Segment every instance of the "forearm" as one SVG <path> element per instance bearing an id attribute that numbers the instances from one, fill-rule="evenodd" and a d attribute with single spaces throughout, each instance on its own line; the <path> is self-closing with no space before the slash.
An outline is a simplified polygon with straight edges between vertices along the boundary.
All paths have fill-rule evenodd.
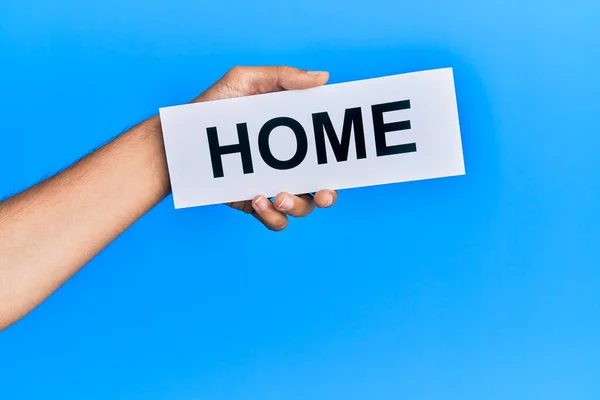
<path id="1" fill-rule="evenodd" d="M 0 203 L 0 331 L 26 314 L 51 294 L 108 244 L 169 193 L 170 187 L 159 117 L 155 116 L 140 124 L 86 157 L 63 172 L 31 188 Z M 235 67 L 192 102 L 208 101 L 254 95 L 282 90 L 305 89 L 325 84 L 328 78 L 327 72 L 312 72 L 289 67 Z M 250 214 L 272 230 L 282 230 L 287 224 L 288 216 L 302 217 L 308 214 L 316 207 L 329 207 L 336 201 L 337 192 L 322 189 L 313 196 L 279 193 L 274 200 L 277 206 L 260 194 L 253 199 L 228 203 L 232 207 Z"/>
<path id="2" fill-rule="evenodd" d="M 86 157 L 61 173 L 7 200 L 0 204 L 0 330 L 13 323 L 40 303 L 135 221 L 167 195 L 170 189 L 159 118 L 153 117 L 135 127 Z"/>

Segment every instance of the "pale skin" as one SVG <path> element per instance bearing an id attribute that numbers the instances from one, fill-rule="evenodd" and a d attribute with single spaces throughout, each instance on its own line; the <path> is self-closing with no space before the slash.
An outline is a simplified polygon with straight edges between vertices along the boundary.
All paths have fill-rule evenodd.
<path id="1" fill-rule="evenodd" d="M 25 315 L 47 298 L 113 240 L 170 193 L 170 186 L 159 117 L 154 115 L 87 156 L 64 171 L 0 203 L 0 330 L 5 329 Z M 252 95 L 283 90 L 304 89 L 324 85 L 330 76 L 325 72 L 306 71 L 288 67 L 235 67 L 193 101 L 199 102 Z M 261 194 L 252 200 L 235 202 L 227 205 L 253 216 L 271 230 L 280 231 L 288 225 L 288 216 L 301 217 L 308 215 L 316 207 L 327 208 L 337 201 L 337 191 L 321 190 L 314 194 L 295 195 L 281 192 L 271 201 Z"/>

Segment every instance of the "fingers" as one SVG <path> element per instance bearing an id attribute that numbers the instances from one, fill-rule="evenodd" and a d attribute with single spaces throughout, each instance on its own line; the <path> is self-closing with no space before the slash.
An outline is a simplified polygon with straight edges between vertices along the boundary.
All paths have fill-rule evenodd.
<path id="1" fill-rule="evenodd" d="M 279 193 L 274 199 L 273 204 L 275 205 L 276 209 L 289 215 L 296 217 L 304 217 L 314 210 L 314 205 L 313 196 L 306 194 L 297 196 L 287 193 Z"/>
<path id="2" fill-rule="evenodd" d="M 314 202 L 317 207 L 322 208 L 327 208 L 332 206 L 337 200 L 338 195 L 336 191 L 332 190 L 319 190 L 314 196 Z"/>
<path id="3" fill-rule="evenodd" d="M 273 204 L 264 195 L 259 195 L 254 198 L 252 202 L 252 206 L 255 212 L 252 214 L 259 220 L 269 229 L 275 231 L 281 231 L 287 226 L 288 222 L 287 215 L 280 211 L 276 210 Z"/>
<path id="4" fill-rule="evenodd" d="M 263 195 L 256 196 L 252 201 L 253 215 L 258 219 L 269 229 L 275 231 L 280 231 L 286 228 L 288 223 L 288 215 L 296 217 L 303 217 L 311 213 L 314 209 L 315 205 L 320 208 L 326 208 L 331 206 L 337 201 L 337 192 L 332 190 L 321 190 L 314 195 L 314 197 L 308 194 L 298 195 L 293 195 L 289 193 L 283 192 L 277 195 L 272 202 Z"/>

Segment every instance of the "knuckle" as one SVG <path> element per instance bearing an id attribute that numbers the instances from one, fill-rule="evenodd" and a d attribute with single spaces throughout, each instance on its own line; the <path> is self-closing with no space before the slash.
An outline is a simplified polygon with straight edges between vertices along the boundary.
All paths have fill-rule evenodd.
<path id="1" fill-rule="evenodd" d="M 245 67 L 241 66 L 235 66 L 231 68 L 230 68 L 226 75 L 228 77 L 234 77 L 232 78 L 238 77 L 244 74 L 245 70 Z"/>
<path id="2" fill-rule="evenodd" d="M 314 202 L 305 208 L 300 216 L 303 217 L 307 216 L 313 212 L 315 208 Z"/>
<path id="3" fill-rule="evenodd" d="M 293 215 L 295 217 L 301 218 L 306 216 L 310 214 L 314 209 L 314 204 L 310 203 L 311 204 L 305 204 L 300 207 L 298 207 L 292 211 L 294 212 L 289 215 Z"/>
<path id="4" fill-rule="evenodd" d="M 288 223 L 287 219 L 285 218 L 281 218 L 268 225 L 270 226 L 268 228 L 272 231 L 278 232 L 283 230 L 287 227 Z"/>

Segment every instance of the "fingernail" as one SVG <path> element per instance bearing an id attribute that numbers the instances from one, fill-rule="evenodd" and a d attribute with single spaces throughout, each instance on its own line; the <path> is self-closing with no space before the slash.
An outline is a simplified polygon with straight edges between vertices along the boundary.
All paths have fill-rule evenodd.
<path id="1" fill-rule="evenodd" d="M 287 195 L 284 195 L 281 201 L 277 207 L 279 209 L 283 211 L 287 211 L 291 209 L 293 206 L 293 201 L 291 197 Z"/>
<path id="2" fill-rule="evenodd" d="M 258 208 L 258 211 L 263 211 L 267 209 L 268 205 L 268 200 L 263 196 L 261 196 L 257 198 L 254 203 L 255 207 Z"/>
<path id="3" fill-rule="evenodd" d="M 307 74 L 314 75 L 320 75 L 326 72 L 324 71 L 307 71 Z"/>
<path id="4" fill-rule="evenodd" d="M 325 203 L 325 207 L 328 207 L 332 205 L 333 203 L 333 197 L 332 193 L 329 193 L 329 198 L 326 204 Z"/>

